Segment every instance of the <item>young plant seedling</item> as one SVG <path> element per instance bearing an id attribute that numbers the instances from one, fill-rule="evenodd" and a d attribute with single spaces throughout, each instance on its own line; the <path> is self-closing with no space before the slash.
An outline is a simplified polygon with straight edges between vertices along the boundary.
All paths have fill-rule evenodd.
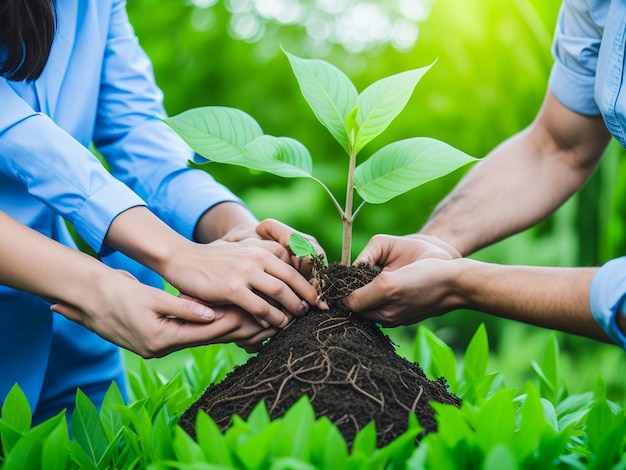
<path id="1" fill-rule="evenodd" d="M 321 185 L 333 202 L 343 222 L 343 231 L 341 264 L 349 266 L 351 259 L 352 228 L 355 218 L 365 203 L 380 204 L 425 183 L 445 175 L 477 159 L 441 141 L 426 137 L 414 137 L 387 144 L 357 166 L 357 156 L 365 146 L 384 131 L 406 105 L 418 82 L 433 64 L 387 77 L 372 84 L 359 94 L 350 79 L 340 70 L 324 60 L 299 58 L 285 51 L 304 97 L 318 120 L 324 125 L 346 153 L 348 166 L 345 202 L 343 207 L 324 183 L 312 175 L 313 165 L 310 153 L 301 143 L 291 138 L 265 135 L 257 122 L 242 110 L 225 107 L 202 107 L 189 110 L 164 121 L 185 140 L 197 154 L 193 166 L 204 168 L 211 162 L 233 164 L 287 178 L 301 177 L 309 178 Z M 292 249 L 297 256 L 317 256 L 314 247 L 301 236 L 291 236 Z M 361 200 L 355 210 L 354 191 L 360 196 Z"/>

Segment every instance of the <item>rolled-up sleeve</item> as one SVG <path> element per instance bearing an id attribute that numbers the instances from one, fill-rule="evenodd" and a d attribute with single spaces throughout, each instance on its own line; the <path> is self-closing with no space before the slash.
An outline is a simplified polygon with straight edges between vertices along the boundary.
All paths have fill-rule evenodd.
<path id="1" fill-rule="evenodd" d="M 590 290 L 590 305 L 593 316 L 598 323 L 611 339 L 621 347 L 626 349 L 626 335 L 620 329 L 617 324 L 617 315 L 620 310 L 624 311 L 626 300 L 626 257 L 621 257 L 612 260 L 603 265 L 598 271 L 593 278 Z"/>
<path id="2" fill-rule="evenodd" d="M 600 111 L 594 97 L 594 90 L 598 57 L 602 36 L 602 27 L 596 23 L 587 1 L 583 0 L 564 0 L 558 18 L 552 46 L 552 53 L 555 61 L 550 74 L 549 85 L 550 89 L 559 102 L 576 112 L 587 115 L 599 115 Z"/>
<path id="3" fill-rule="evenodd" d="M 105 55 L 94 143 L 109 163 L 112 173 L 139 194 L 159 217 L 184 236 L 191 239 L 197 221 L 206 210 L 219 203 L 227 201 L 242 203 L 240 199 L 205 172 L 188 167 L 188 160 L 193 157 L 193 152 L 182 139 L 157 118 L 165 116 L 160 89 L 156 86 L 150 61 L 140 46 L 127 17 L 124 1 L 116 1 L 113 9 Z"/>

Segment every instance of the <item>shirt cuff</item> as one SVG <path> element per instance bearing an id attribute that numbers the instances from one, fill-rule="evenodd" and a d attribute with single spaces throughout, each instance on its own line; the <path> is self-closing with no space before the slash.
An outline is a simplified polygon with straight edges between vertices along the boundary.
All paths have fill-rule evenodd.
<path id="1" fill-rule="evenodd" d="M 154 209 L 163 220 L 180 234 L 193 241 L 193 234 L 198 221 L 206 211 L 223 202 L 235 202 L 245 206 L 242 200 L 221 184 L 216 182 L 212 177 L 201 170 L 188 168 L 178 174 L 176 178 L 163 186 L 161 197 L 173 202 L 173 209 L 171 213 L 156 207 Z"/>
<path id="2" fill-rule="evenodd" d="M 626 257 L 621 257 L 612 260 L 603 265 L 595 275 L 592 281 L 590 289 L 590 305 L 593 317 L 611 339 L 618 345 L 626 350 L 626 335 L 622 332 L 617 324 L 617 317 L 619 310 L 626 311 Z"/>
<path id="3" fill-rule="evenodd" d="M 147 205 L 144 201 L 125 185 L 120 182 L 115 182 L 104 187 L 89 197 L 81 207 L 72 223 L 77 232 L 90 247 L 103 256 L 114 251 L 104 244 L 104 239 L 114 218 L 124 211 L 133 207 Z"/>
<path id="4" fill-rule="evenodd" d="M 583 115 L 599 115 L 600 111 L 594 96 L 595 77 L 581 74 L 569 69 L 559 62 L 555 62 L 551 70 L 549 81 L 549 88 L 559 102 L 568 108 Z"/>

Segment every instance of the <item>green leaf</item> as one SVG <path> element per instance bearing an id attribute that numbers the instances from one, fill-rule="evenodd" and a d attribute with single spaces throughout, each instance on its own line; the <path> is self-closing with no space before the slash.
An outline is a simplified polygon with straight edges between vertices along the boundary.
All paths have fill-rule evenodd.
<path id="1" fill-rule="evenodd" d="M 309 458 L 311 444 L 310 439 L 310 435 L 315 425 L 315 415 L 307 395 L 303 395 L 295 404 L 291 406 L 282 419 L 284 427 L 282 433 L 276 438 L 275 445 L 275 457 L 291 456 L 306 460 Z"/>
<path id="2" fill-rule="evenodd" d="M 472 338 L 464 354 L 464 360 L 463 375 L 465 380 L 470 383 L 485 375 L 489 354 L 489 349 L 487 333 L 484 323 L 481 323 Z"/>
<path id="3" fill-rule="evenodd" d="M 431 373 L 437 377 L 444 377 L 448 382 L 452 390 L 455 390 L 457 385 L 456 372 L 456 359 L 453 350 L 444 342 L 433 333 L 425 328 L 424 330 L 424 334 L 431 351 L 430 351 L 432 360 L 431 369 Z"/>
<path id="4" fill-rule="evenodd" d="M 3 470 L 19 470 L 40 468 L 42 461 L 42 455 L 45 439 L 59 427 L 65 425 L 65 411 L 45 421 L 39 425 L 34 427 L 23 436 L 15 445 L 2 466 Z M 66 442 L 69 440 L 67 436 L 67 430 L 65 429 Z M 67 450 L 67 443 L 65 447 Z"/>
<path id="5" fill-rule="evenodd" d="M 311 433 L 311 439 L 316 445 L 311 446 L 311 462 L 317 465 L 317 467 L 326 470 L 334 470 L 338 468 L 344 468 L 348 455 L 348 448 L 345 439 L 336 426 L 332 423 L 328 417 L 322 416 L 315 424 Z"/>
<path id="6" fill-rule="evenodd" d="M 587 427 L 587 434 L 589 441 L 589 447 L 592 452 L 597 453 L 601 443 L 605 437 L 608 429 L 610 428 L 614 418 L 614 416 L 605 400 L 599 400 L 594 403 L 589 412 L 586 419 Z"/>
<path id="7" fill-rule="evenodd" d="M 357 101 L 359 130 L 356 138 L 355 153 L 359 152 L 364 146 L 384 131 L 406 105 L 418 82 L 432 66 L 433 64 L 420 68 L 404 72 L 384 78 L 370 85 L 359 95 Z"/>
<path id="8" fill-rule="evenodd" d="M 15 430 L 22 433 L 30 430 L 32 422 L 32 413 L 27 398 L 17 383 L 10 390 L 4 401 L 2 408 L 2 420 L 8 425 Z"/>
<path id="9" fill-rule="evenodd" d="M 270 470 L 317 470 L 315 466 L 311 465 L 311 464 L 296 458 L 290 457 L 284 457 L 276 460 L 271 464 Z"/>
<path id="10" fill-rule="evenodd" d="M 0 419 L 0 457 L 9 455 L 15 445 L 22 437 L 24 433 L 20 432 L 16 430 Z"/>
<path id="11" fill-rule="evenodd" d="M 456 446 L 458 442 L 476 439 L 476 431 L 473 425 L 468 418 L 468 409 L 464 404 L 460 409 L 453 405 L 436 402 L 430 403 L 435 411 L 438 424 L 438 432 L 436 436 L 436 440 L 443 440 L 448 448 L 452 448 Z"/>
<path id="12" fill-rule="evenodd" d="M 498 388 L 498 382 L 496 380 L 503 381 L 502 373 L 494 372 L 480 377 L 468 385 L 465 383 L 466 386 L 463 390 L 462 398 L 464 402 L 479 404 L 485 397 L 490 396 L 492 389 Z M 461 393 L 458 389 L 456 393 Z"/>
<path id="13" fill-rule="evenodd" d="M 514 395 L 514 390 L 510 389 L 501 389 L 496 392 L 483 403 L 477 414 L 473 424 L 476 430 L 477 443 L 479 444 L 480 448 L 486 451 L 498 443 L 512 446 L 516 438 L 516 405 L 513 401 Z"/>
<path id="14" fill-rule="evenodd" d="M 226 162 L 236 157 L 244 146 L 263 135 L 263 131 L 254 118 L 243 111 L 234 108 L 213 106 L 196 108 L 185 111 L 177 115 L 162 120 L 167 124 L 187 142 L 200 156 L 213 161 Z"/>
<path id="15" fill-rule="evenodd" d="M 482 470 L 500 470 L 502 469 L 513 470 L 520 468 L 516 461 L 514 453 L 506 446 L 501 444 L 496 446 L 488 452 L 482 467 Z"/>
<path id="16" fill-rule="evenodd" d="M 191 464 L 204 461 L 204 454 L 198 443 L 191 438 L 182 428 L 176 427 L 174 431 L 173 448 L 176 458 L 176 460 L 182 463 L 189 463 Z"/>
<path id="17" fill-rule="evenodd" d="M 124 399 L 116 382 L 113 381 L 104 397 L 100 412 L 100 419 L 108 441 L 111 441 L 123 427 L 123 421 L 119 412 L 115 409 L 114 405 L 125 405 Z"/>
<path id="18" fill-rule="evenodd" d="M 417 421 L 414 413 L 410 413 L 410 425 L 407 430 L 384 447 L 377 451 L 370 463 L 370 468 L 389 468 L 389 462 L 393 462 L 393 468 L 405 468 L 406 461 L 411 457 L 415 447 L 415 441 L 417 437 L 423 430 Z"/>
<path id="19" fill-rule="evenodd" d="M 165 407 L 161 407 L 153 423 L 152 432 L 150 436 L 151 440 L 150 453 L 151 451 L 151 458 L 155 460 L 165 460 L 173 458 L 172 440 L 171 439 L 173 425 Z"/>
<path id="20" fill-rule="evenodd" d="M 253 141 L 244 147 L 243 152 L 237 159 L 226 163 L 228 163 L 244 166 L 253 170 L 264 171 L 279 176 L 288 178 L 301 177 L 311 177 L 312 171 L 312 160 L 309 152 L 300 142 L 288 137 L 277 137 L 265 135 Z"/>
<path id="21" fill-rule="evenodd" d="M 371 457 L 376 450 L 377 442 L 375 422 L 371 420 L 366 426 L 359 430 L 354 439 L 351 455 L 363 454 L 364 456 Z"/>
<path id="22" fill-rule="evenodd" d="M 528 383 L 525 388 L 526 393 L 523 397 L 523 404 L 519 413 L 521 417 L 521 422 L 517 434 L 516 445 L 519 455 L 523 458 L 534 453 L 538 447 L 538 445 L 544 435 L 554 434 L 553 429 L 547 422 L 544 411 L 544 407 L 541 400 L 539 392 L 532 383 Z"/>
<path id="23" fill-rule="evenodd" d="M 303 235 L 296 232 L 294 232 L 290 235 L 289 242 L 289 246 L 292 252 L 297 256 L 303 258 L 310 256 L 314 258 L 318 256 L 315 248 L 311 242 L 305 237 Z"/>
<path id="24" fill-rule="evenodd" d="M 559 345 L 555 334 L 552 332 L 549 337 L 543 356 L 540 363 L 540 367 L 542 374 L 538 374 L 542 378 L 540 391 L 543 397 L 549 399 L 552 403 L 556 403 L 560 387 Z"/>
<path id="25" fill-rule="evenodd" d="M 247 419 L 247 423 L 250 428 L 253 432 L 261 432 L 271 421 L 266 405 L 264 400 L 260 400 L 255 406 L 250 414 Z"/>
<path id="26" fill-rule="evenodd" d="M 255 435 L 251 437 L 244 443 L 234 449 L 238 459 L 243 465 L 243 467 L 249 470 L 261 470 L 267 468 L 270 457 L 277 457 L 271 453 L 275 448 L 277 436 L 283 431 L 283 423 L 279 421 L 273 421 L 263 428 Z"/>
<path id="27" fill-rule="evenodd" d="M 610 426 L 606 431 L 603 439 L 600 443 L 599 447 L 595 455 L 596 460 L 594 468 L 599 470 L 612 467 L 624 453 L 624 443 L 626 436 L 626 416 L 623 410 L 621 414 L 614 417 L 613 421 Z"/>
<path id="28" fill-rule="evenodd" d="M 103 456 L 106 452 L 108 447 L 108 441 L 97 410 L 95 406 L 81 390 L 77 388 L 76 399 L 76 406 L 71 419 L 72 431 L 75 439 L 84 450 L 92 463 L 97 466 Z"/>
<path id="29" fill-rule="evenodd" d="M 325 61 L 317 59 L 303 59 L 284 51 L 288 58 L 301 90 L 303 96 L 311 108 L 316 117 L 329 131 L 345 150 L 349 152 L 349 136 L 346 121 L 350 113 L 357 104 L 358 92 L 349 78 L 339 69 Z"/>
<path id="30" fill-rule="evenodd" d="M 228 448 L 225 444 L 224 436 L 213 419 L 209 417 L 207 413 L 202 410 L 199 410 L 196 417 L 195 427 L 198 444 L 201 448 L 207 462 L 229 466 L 234 465 Z"/>
<path id="31" fill-rule="evenodd" d="M 208 162 L 216 162 L 241 166 L 254 170 L 263 171 L 287 178 L 300 177 L 312 177 L 312 161 L 309 151 L 299 142 L 291 138 L 265 135 L 256 121 L 246 113 L 235 108 L 219 107 L 202 107 L 185 111 L 179 115 L 163 120 L 187 142 L 202 160 L 193 162 L 192 166 L 203 168 Z"/>
<path id="32" fill-rule="evenodd" d="M 69 456 L 69 439 L 67 423 L 64 415 L 59 421 L 59 425 L 55 427 L 48 434 L 43 443 L 43 447 L 41 457 L 41 462 L 42 468 L 46 468 L 46 470 L 65 470 L 68 468 Z"/>
<path id="33" fill-rule="evenodd" d="M 417 137 L 399 141 L 388 145 L 382 148 L 356 168 L 354 176 L 355 187 L 360 196 L 368 203 L 377 204 L 383 203 L 393 198 L 425 183 L 445 175 L 477 159 L 445 143 L 431 138 Z"/>

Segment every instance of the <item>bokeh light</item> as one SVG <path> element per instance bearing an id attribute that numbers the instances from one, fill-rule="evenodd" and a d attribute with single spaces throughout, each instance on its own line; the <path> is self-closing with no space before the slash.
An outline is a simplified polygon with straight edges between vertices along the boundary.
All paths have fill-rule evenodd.
<path id="1" fill-rule="evenodd" d="M 419 23 L 427 18 L 431 9 L 432 0 L 224 0 L 226 8 L 232 16 L 229 25 L 229 32 L 233 38 L 253 43 L 265 40 L 280 28 L 292 27 L 297 31 L 296 38 L 309 52 L 319 54 L 335 46 L 342 47 L 346 52 L 353 53 L 369 52 L 377 48 L 390 46 L 400 51 L 410 50 L 415 44 L 419 35 Z M 219 0 L 191 0 L 199 10 L 209 10 L 215 6 Z M 199 29 L 206 29 L 210 24 L 204 16 L 204 21 L 199 21 L 193 26 Z"/>

